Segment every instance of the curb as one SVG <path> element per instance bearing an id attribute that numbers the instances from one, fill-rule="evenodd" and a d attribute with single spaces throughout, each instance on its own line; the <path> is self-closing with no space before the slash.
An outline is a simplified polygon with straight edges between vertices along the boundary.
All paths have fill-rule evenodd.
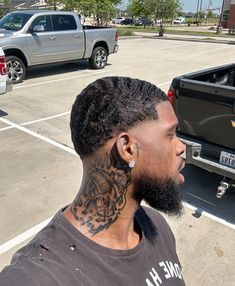
<path id="1" fill-rule="evenodd" d="M 221 40 L 210 38 L 204 38 L 206 39 L 200 38 L 201 39 L 191 38 L 190 37 L 184 38 L 172 37 L 166 36 L 160 37 L 157 35 L 149 36 L 151 35 L 136 35 L 134 36 L 119 36 L 119 40 L 131 39 L 142 38 L 156 39 L 163 40 L 171 40 L 184 41 L 199 42 L 210 43 L 227 44 L 235 45 L 235 40 Z"/>
<path id="2" fill-rule="evenodd" d="M 208 38 L 203 39 L 187 38 L 170 37 L 165 36 L 161 37 L 157 36 L 144 36 L 143 34 L 143 38 L 150 38 L 166 40 L 173 40 L 184 41 L 199 42 L 212 43 L 227 44 L 231 44 L 235 45 L 235 41 L 225 40 L 220 40 Z"/>
<path id="3" fill-rule="evenodd" d="M 136 36 L 120 36 L 119 35 L 118 40 L 133 39 L 143 38 L 145 36 L 138 35 L 134 35 Z"/>

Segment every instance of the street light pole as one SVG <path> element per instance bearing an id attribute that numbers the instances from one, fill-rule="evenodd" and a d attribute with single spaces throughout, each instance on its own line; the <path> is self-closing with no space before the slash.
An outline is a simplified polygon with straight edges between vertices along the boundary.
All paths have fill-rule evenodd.
<path id="1" fill-rule="evenodd" d="M 200 14 L 202 10 L 202 6 L 203 0 L 201 0 L 200 5 Z"/>
<path id="2" fill-rule="evenodd" d="M 196 17 L 196 21 L 198 21 L 198 17 L 199 9 L 199 4 L 200 0 L 198 0 L 197 3 L 197 8 Z"/>
<path id="3" fill-rule="evenodd" d="M 223 0 L 222 5 L 220 17 L 219 22 L 219 24 L 217 28 L 217 34 L 221 33 L 223 28 L 221 24 L 222 22 L 223 15 L 224 5 L 224 0 Z"/>

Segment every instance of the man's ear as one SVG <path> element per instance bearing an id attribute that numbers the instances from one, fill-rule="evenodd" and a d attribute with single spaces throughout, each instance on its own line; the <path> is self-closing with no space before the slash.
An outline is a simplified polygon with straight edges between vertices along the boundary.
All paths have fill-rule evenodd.
<path id="1" fill-rule="evenodd" d="M 117 136 L 116 143 L 116 148 L 120 158 L 128 164 L 132 161 L 136 161 L 136 154 L 135 149 L 136 143 L 134 139 L 127 133 L 126 132 L 122 132 Z"/>

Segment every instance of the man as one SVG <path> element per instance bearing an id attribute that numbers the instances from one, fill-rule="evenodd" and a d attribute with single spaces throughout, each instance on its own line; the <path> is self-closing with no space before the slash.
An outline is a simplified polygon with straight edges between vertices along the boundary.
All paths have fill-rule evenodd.
<path id="1" fill-rule="evenodd" d="M 15 254 L 10 265 L 3 270 L 0 277 L 0 286 L 11 285 L 48 285 L 52 286 L 73 285 L 104 286 L 121 285 L 141 286 L 172 285 L 185 285 L 175 247 L 175 239 L 165 219 L 155 210 L 140 206 L 142 199 L 154 208 L 172 215 L 181 215 L 182 207 L 177 186 L 185 181 L 180 171 L 185 166 L 181 156 L 184 151 L 184 145 L 176 138 L 177 119 L 166 95 L 154 85 L 141 80 L 122 77 L 107 77 L 96 81 L 85 88 L 77 98 L 72 109 L 70 126 L 75 150 L 80 155 L 83 165 L 83 179 L 78 193 L 72 204 L 59 211 L 49 225 L 42 230 L 29 244 Z"/>

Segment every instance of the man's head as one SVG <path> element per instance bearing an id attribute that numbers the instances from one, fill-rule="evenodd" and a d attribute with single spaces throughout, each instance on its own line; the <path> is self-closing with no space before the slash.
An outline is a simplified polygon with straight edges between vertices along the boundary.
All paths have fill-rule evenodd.
<path id="1" fill-rule="evenodd" d="M 118 133 L 125 131 L 145 121 L 152 120 L 156 120 L 158 117 L 155 106 L 161 102 L 168 100 L 167 96 L 159 89 L 156 86 L 141 80 L 122 77 L 105 77 L 97 80 L 86 87 L 77 98 L 73 106 L 71 114 L 71 124 L 72 140 L 76 151 L 82 158 L 93 153 L 106 143 L 110 139 Z"/>
<path id="2" fill-rule="evenodd" d="M 109 153 L 115 160 L 115 167 L 127 169 L 128 167 L 131 172 L 131 182 L 134 189 L 132 194 L 134 199 L 140 201 L 143 199 L 152 206 L 158 209 L 171 213 L 178 213 L 180 208 L 180 201 L 178 197 L 178 193 L 175 189 L 178 184 L 183 181 L 183 177 L 178 173 L 183 165 L 180 155 L 185 151 L 183 145 L 176 137 L 177 119 L 165 93 L 154 85 L 145 81 L 123 77 L 106 77 L 98 80 L 87 86 L 77 98 L 73 106 L 71 114 L 71 127 L 72 139 L 76 151 L 84 161 L 87 157 L 96 156 L 97 152 L 104 150 L 104 154 Z M 134 162 L 135 167 L 129 167 Z"/>

